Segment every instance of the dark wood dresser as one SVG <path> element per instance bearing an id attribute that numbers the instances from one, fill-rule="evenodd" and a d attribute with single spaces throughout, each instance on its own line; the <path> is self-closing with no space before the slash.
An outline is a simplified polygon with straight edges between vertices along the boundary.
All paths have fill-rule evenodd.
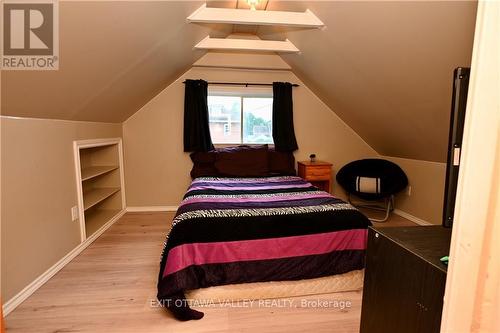
<path id="1" fill-rule="evenodd" d="M 416 332 L 429 333 L 440 331 L 441 316 L 446 279 L 446 267 L 439 259 L 449 253 L 451 230 L 438 226 L 420 226 L 418 227 L 373 227 L 369 228 L 369 234 L 361 316 L 361 333 L 412 333 Z"/>

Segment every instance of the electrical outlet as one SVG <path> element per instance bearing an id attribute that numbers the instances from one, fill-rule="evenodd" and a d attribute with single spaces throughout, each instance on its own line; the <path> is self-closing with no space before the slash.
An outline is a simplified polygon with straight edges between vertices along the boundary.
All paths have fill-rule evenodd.
<path id="1" fill-rule="evenodd" d="M 411 185 L 407 187 L 407 194 L 406 192 L 407 196 L 411 196 L 412 189 Z"/>
<path id="2" fill-rule="evenodd" d="M 71 211 L 72 221 L 76 221 L 78 218 L 79 217 L 78 208 L 77 206 L 73 206 L 71 209 Z"/>

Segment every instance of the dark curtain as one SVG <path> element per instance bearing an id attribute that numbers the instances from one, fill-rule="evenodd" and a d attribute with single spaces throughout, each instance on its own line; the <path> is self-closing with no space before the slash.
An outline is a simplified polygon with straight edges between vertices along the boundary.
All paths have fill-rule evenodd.
<path id="1" fill-rule="evenodd" d="M 185 85 L 184 118 L 184 152 L 201 151 L 209 151 L 214 149 L 211 139 L 209 127 L 209 120 L 207 96 L 208 96 L 208 83 L 203 80 L 186 80 Z"/>
<path id="2" fill-rule="evenodd" d="M 298 149 L 294 130 L 293 115 L 292 84 L 288 82 L 273 82 L 273 113 L 272 120 L 274 145 L 277 151 L 290 152 Z"/>

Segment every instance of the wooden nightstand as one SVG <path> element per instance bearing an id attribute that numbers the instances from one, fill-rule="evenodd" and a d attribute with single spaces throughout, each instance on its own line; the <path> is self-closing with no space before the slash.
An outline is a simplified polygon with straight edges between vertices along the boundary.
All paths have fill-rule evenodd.
<path id="1" fill-rule="evenodd" d="M 310 182 L 315 186 L 326 192 L 331 192 L 331 185 L 332 165 L 331 163 L 319 161 L 312 162 L 308 161 L 299 161 L 298 164 L 298 176 Z"/>

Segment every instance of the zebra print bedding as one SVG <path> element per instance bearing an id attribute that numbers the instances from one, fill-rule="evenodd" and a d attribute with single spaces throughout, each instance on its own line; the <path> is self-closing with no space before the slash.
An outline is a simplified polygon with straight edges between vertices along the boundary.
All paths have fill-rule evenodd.
<path id="1" fill-rule="evenodd" d="M 363 268 L 369 220 L 351 205 L 318 189 L 299 177 L 282 176 L 255 178 L 226 178 L 204 177 L 194 179 L 175 216 L 163 249 L 158 282 L 158 299 L 163 306 L 171 310 L 175 317 L 181 320 L 200 319 L 203 314 L 190 308 L 183 291 L 218 285 L 252 282 L 307 279 L 343 273 Z"/>

